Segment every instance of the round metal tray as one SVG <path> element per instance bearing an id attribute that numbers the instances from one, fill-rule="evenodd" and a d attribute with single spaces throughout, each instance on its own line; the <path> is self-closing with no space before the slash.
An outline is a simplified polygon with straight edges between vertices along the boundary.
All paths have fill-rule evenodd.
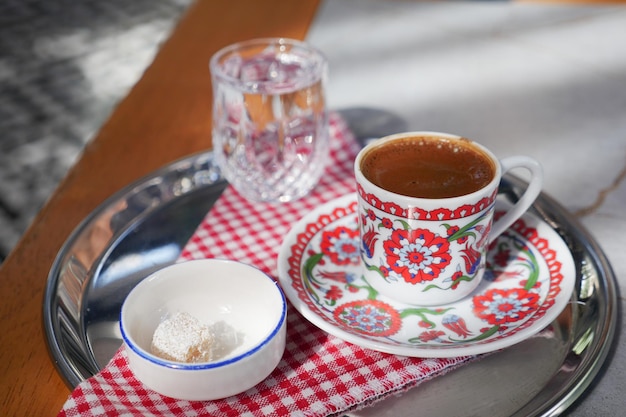
<path id="1" fill-rule="evenodd" d="M 125 188 L 107 200 L 77 227 L 61 249 L 50 271 L 45 294 L 43 316 L 49 351 L 60 373 L 71 388 L 94 374 L 107 364 L 122 343 L 118 325 L 118 317 L 122 302 L 134 285 L 152 272 L 176 261 L 187 241 L 227 185 L 213 164 L 212 154 L 206 151 L 175 162 Z M 419 408 L 421 414 L 430 416 L 471 415 L 507 416 L 558 415 L 571 405 L 589 385 L 600 370 L 608 354 L 615 332 L 617 317 L 617 299 L 615 278 L 606 257 L 595 241 L 567 211 L 547 195 L 542 194 L 531 209 L 562 237 L 570 249 L 577 267 L 576 285 L 571 302 L 557 319 L 541 333 L 516 345 L 488 355 L 470 364 L 421 384 L 418 388 L 354 413 L 353 416 L 406 415 Z M 514 202 L 525 185 L 524 181 L 508 176 L 501 183 L 501 197 Z"/>

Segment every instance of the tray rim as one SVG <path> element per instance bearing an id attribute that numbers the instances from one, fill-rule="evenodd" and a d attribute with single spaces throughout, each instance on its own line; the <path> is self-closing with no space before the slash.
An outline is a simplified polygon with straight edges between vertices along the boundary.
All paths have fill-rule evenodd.
<path id="1" fill-rule="evenodd" d="M 542 192 L 533 207 L 535 214 L 554 228 L 545 218 L 545 206 L 549 207 L 551 215 L 567 222 L 567 234 L 585 245 L 585 252 L 592 260 L 597 269 L 600 283 L 596 291 L 601 291 L 606 301 L 606 316 L 602 318 L 605 324 L 600 327 L 601 332 L 594 337 L 595 343 L 591 342 L 592 351 L 585 354 L 592 359 L 582 361 L 571 378 L 566 379 L 554 392 L 547 401 L 533 411 L 533 415 L 551 416 L 560 414 L 578 400 L 596 378 L 605 364 L 613 345 L 617 327 L 617 315 L 618 311 L 616 278 L 608 259 L 595 239 L 576 218 L 548 194 Z M 105 200 L 78 224 L 58 251 L 47 278 L 42 311 L 47 348 L 55 367 L 68 386 L 72 389 L 85 379 L 66 356 L 57 338 L 59 331 L 54 315 L 55 297 L 61 269 L 66 266 L 63 262 L 70 250 L 86 229 L 116 203 L 126 198 L 146 184 L 171 172 L 192 166 L 202 159 L 212 160 L 212 151 L 202 151 L 171 162 L 129 184 Z M 200 190 L 208 185 L 225 184 L 223 177 L 213 182 L 194 185 L 183 193 L 168 200 L 160 201 L 158 206 L 152 207 L 133 218 L 132 224 L 144 221 L 154 210 L 175 199 Z M 112 237 L 88 273 L 88 280 L 94 279 L 93 273 L 99 270 L 107 255 L 127 229 L 122 229 L 120 234 Z M 504 179 L 514 188 L 524 187 L 526 182 L 508 174 Z M 578 285 L 572 294 L 578 296 Z M 537 205 L 541 208 L 537 214 Z M 520 411 L 527 406 L 522 405 Z M 558 235 L 563 234 L 557 230 Z"/>
<path id="2" fill-rule="evenodd" d="M 74 365 L 66 358 L 56 337 L 60 330 L 52 318 L 51 314 L 56 303 L 51 297 L 57 288 L 61 272 L 66 265 L 64 261 L 70 250 L 92 223 L 114 206 L 145 186 L 175 171 L 181 171 L 188 170 L 205 160 L 212 161 L 213 157 L 212 151 L 200 151 L 170 162 L 128 184 L 108 197 L 75 226 L 62 245 L 56 255 L 49 271 L 46 282 L 42 309 L 44 333 L 48 353 L 57 370 L 69 388 L 73 390 L 79 383 L 86 379 Z M 140 223 L 159 207 L 174 200 L 174 198 L 161 201 L 158 207 L 152 207 L 132 218 L 131 222 L 124 228 L 112 236 L 98 257 L 94 261 L 88 273 L 89 280 L 93 279 L 93 274 L 100 271 L 106 254 L 110 254 L 115 245 L 127 231 L 130 225 Z M 219 176 L 219 178 L 211 180 L 207 183 L 199 182 L 175 197 L 184 197 L 203 188 L 213 185 L 226 184 L 226 180 Z M 90 365 L 96 366 L 95 359 L 89 358 Z"/>

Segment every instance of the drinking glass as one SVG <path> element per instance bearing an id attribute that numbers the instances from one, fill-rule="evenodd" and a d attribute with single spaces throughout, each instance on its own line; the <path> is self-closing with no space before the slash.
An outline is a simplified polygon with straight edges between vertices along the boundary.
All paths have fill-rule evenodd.
<path id="1" fill-rule="evenodd" d="M 246 41 L 228 46 L 218 52 L 211 58 L 210 67 L 214 93 L 213 114 L 213 144 L 216 161 L 224 176 L 239 193 L 250 200 L 264 202 L 288 202 L 306 195 L 315 185 L 323 173 L 329 150 L 328 114 L 325 101 L 325 86 L 328 69 L 327 61 L 321 52 L 303 42 L 282 38 L 267 38 Z"/>

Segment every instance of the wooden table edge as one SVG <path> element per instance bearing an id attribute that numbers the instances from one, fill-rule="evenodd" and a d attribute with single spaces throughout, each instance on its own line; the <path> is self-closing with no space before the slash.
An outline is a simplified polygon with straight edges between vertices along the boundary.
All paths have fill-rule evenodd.
<path id="1" fill-rule="evenodd" d="M 228 2 L 197 0 L 184 15 L 147 70 L 125 99 L 120 103 L 98 134 L 86 147 L 81 156 L 34 220 L 17 245 L 0 267 L 0 293 L 4 295 L 0 308 L 0 390 L 2 394 L 0 405 L 3 416 L 34 416 L 55 415 L 60 411 L 70 392 L 49 356 L 43 328 L 43 297 L 49 271 L 58 252 L 70 234 L 88 214 L 119 189 L 165 164 L 181 157 L 210 147 L 210 123 L 211 93 L 207 61 L 217 49 L 233 42 L 258 37 L 282 37 L 304 39 L 318 7 L 319 0 L 292 1 L 276 0 L 232 0 Z"/>

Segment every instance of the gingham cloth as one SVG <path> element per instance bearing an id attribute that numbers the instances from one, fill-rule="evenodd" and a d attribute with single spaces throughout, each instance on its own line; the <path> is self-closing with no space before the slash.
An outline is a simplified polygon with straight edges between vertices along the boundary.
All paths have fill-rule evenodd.
<path id="1" fill-rule="evenodd" d="M 362 348 L 325 333 L 307 321 L 290 305 L 288 310 L 286 350 L 281 361 L 275 370 L 267 379 L 242 394 L 217 401 L 195 402 L 176 400 L 159 395 L 142 385 L 129 370 L 125 352 L 121 348 L 108 365 L 98 374 L 81 383 L 66 402 L 58 416 L 89 416 L 112 415 L 137 416 L 319 416 L 338 415 L 360 408 L 407 389 L 471 360 L 471 357 L 436 359 L 411 358 L 382 353 Z M 339 115 L 333 114 L 331 118 L 331 160 L 322 179 L 310 195 L 298 201 L 286 204 L 260 204 L 247 201 L 229 186 L 205 218 L 182 252 L 180 261 L 203 258 L 228 258 L 252 264 L 273 276 L 277 276 L 276 259 L 284 236 L 301 217 L 319 205 L 350 192 L 354 192 L 353 162 L 359 147 Z"/>

